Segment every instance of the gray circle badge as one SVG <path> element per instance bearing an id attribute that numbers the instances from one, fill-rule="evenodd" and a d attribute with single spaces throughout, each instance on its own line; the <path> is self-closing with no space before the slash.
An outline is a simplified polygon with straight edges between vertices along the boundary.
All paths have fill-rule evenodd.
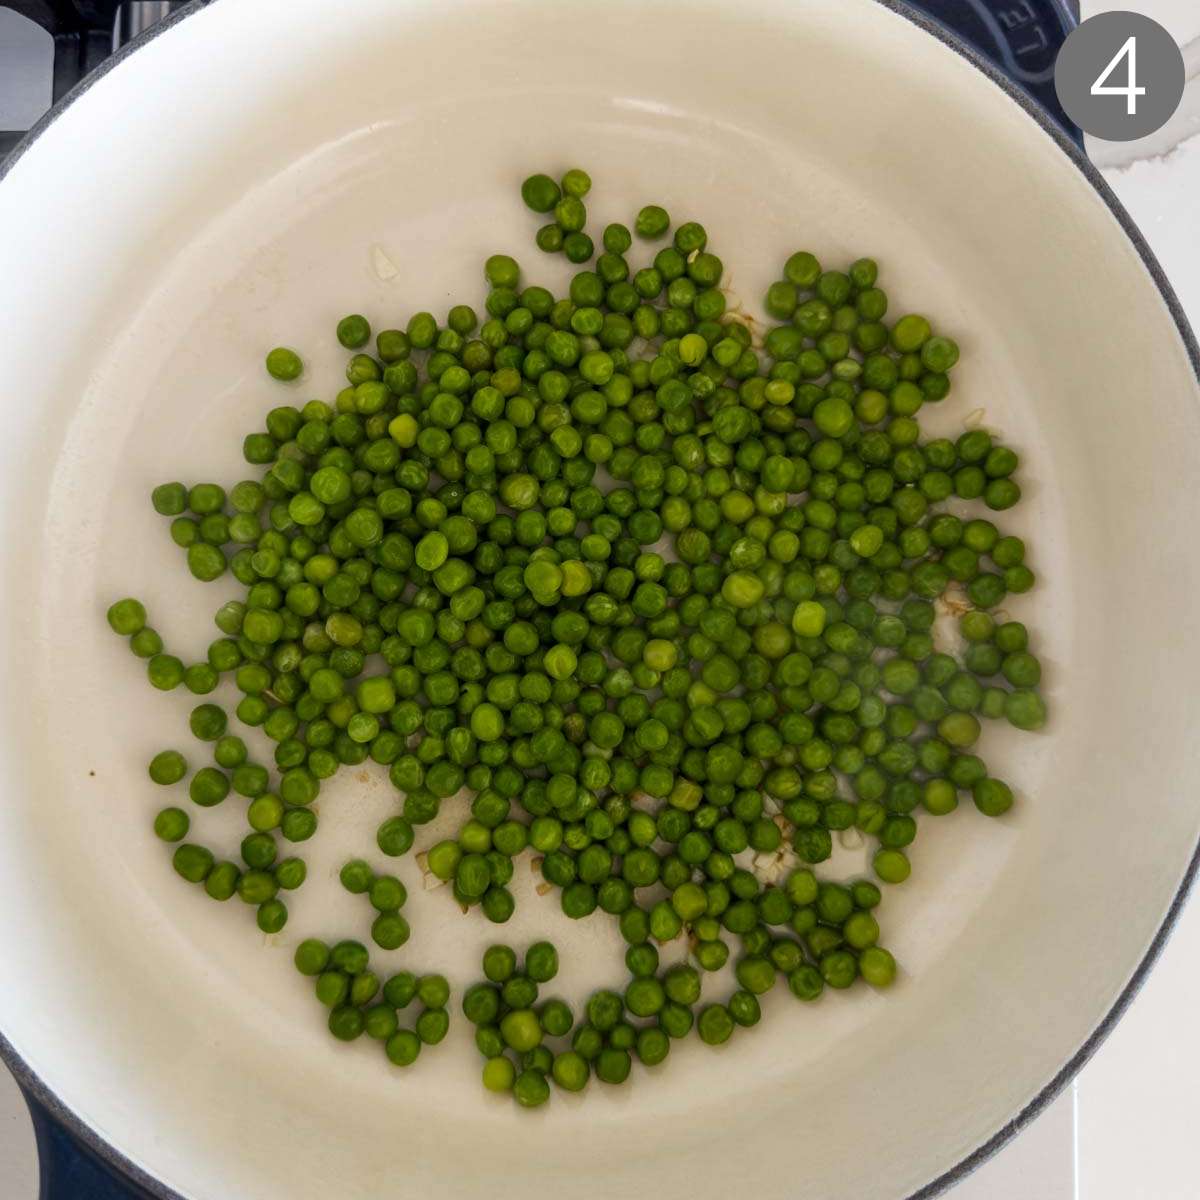
<path id="1" fill-rule="evenodd" d="M 1179 105 L 1185 85 L 1185 69 L 1181 51 L 1164 27 L 1149 17 L 1129 11 L 1114 11 L 1095 15 L 1073 30 L 1061 48 L 1055 66 L 1055 87 L 1060 101 L 1068 116 L 1087 133 L 1111 141 L 1129 141 L 1149 135 L 1164 125 Z"/>

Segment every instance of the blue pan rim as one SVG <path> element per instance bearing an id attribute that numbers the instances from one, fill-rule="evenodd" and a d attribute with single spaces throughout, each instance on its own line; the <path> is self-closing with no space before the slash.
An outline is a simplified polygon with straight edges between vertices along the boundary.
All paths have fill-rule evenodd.
<path id="1" fill-rule="evenodd" d="M 1166 305 L 1200 384 L 1200 346 L 1171 283 L 1134 221 L 1087 156 L 1019 86 L 952 31 L 902 0 L 873 0 L 906 19 L 975 66 L 1036 122 L 1096 190 L 1137 252 Z M 934 1179 L 908 1195 L 907 1200 L 931 1200 L 963 1180 L 1037 1118 L 1098 1050 L 1137 995 L 1175 926 L 1200 868 L 1200 847 L 1198 843 L 1162 923 L 1126 985 L 1094 1031 L 1025 1107 L 986 1141 Z M 123 1177 L 158 1200 L 188 1200 L 185 1196 L 143 1170 L 63 1103 L 26 1062 L 0 1030 L 0 1056 L 22 1088 L 84 1146 Z M 215 1 L 194 0 L 118 50 L 47 112 L 0 164 L 0 182 L 40 136 L 97 81 L 142 46 Z"/>

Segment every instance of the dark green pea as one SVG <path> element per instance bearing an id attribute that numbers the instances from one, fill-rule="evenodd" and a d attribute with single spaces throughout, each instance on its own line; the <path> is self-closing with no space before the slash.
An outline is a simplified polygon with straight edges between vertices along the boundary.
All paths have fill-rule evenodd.
<path id="1" fill-rule="evenodd" d="M 214 862 L 212 853 L 204 847 L 189 843 L 185 843 L 176 849 L 173 858 L 173 866 L 177 873 L 190 882 L 197 883 L 204 881 L 213 867 Z"/>
<path id="2" fill-rule="evenodd" d="M 635 221 L 635 231 L 639 237 L 650 240 L 658 238 L 664 235 L 670 227 L 670 218 L 665 209 L 656 205 L 647 205 L 640 210 Z"/>
<path id="3" fill-rule="evenodd" d="M 559 185 L 550 177 L 544 174 L 536 174 L 529 177 L 522 183 L 521 193 L 524 203 L 535 213 L 547 213 L 554 209 L 561 196 Z"/>
<path id="4" fill-rule="evenodd" d="M 324 942 L 314 938 L 304 939 L 298 946 L 294 954 L 294 962 L 297 969 L 301 974 L 315 977 L 325 970 L 329 962 L 330 953 L 329 948 Z"/>
<path id="5" fill-rule="evenodd" d="M 550 1090 L 544 1074 L 537 1070 L 523 1070 L 515 1078 L 512 1089 L 514 1097 L 520 1106 L 528 1108 L 539 1107 L 549 1099 Z"/>
<path id="6" fill-rule="evenodd" d="M 256 915 L 256 921 L 261 931 L 268 934 L 280 932 L 286 924 L 288 917 L 288 911 L 285 904 L 281 901 L 273 898 L 260 905 Z"/>
<path id="7" fill-rule="evenodd" d="M 558 969 L 558 955 L 554 946 L 548 942 L 537 942 L 530 946 L 525 955 L 524 970 L 526 975 L 537 983 L 544 983 L 554 978 Z"/>
<path id="8" fill-rule="evenodd" d="M 384 1047 L 389 1061 L 398 1066 L 408 1066 L 415 1062 L 419 1055 L 422 1043 L 417 1034 L 409 1030 L 400 1030 L 389 1038 Z"/>
<path id="9" fill-rule="evenodd" d="M 696 1025 L 701 1040 L 710 1045 L 719 1045 L 729 1040 L 734 1030 L 734 1022 L 727 1007 L 720 1004 L 706 1005 L 701 1011 Z"/>
<path id="10" fill-rule="evenodd" d="M 205 891 L 209 897 L 221 902 L 229 900 L 237 891 L 241 876 L 241 870 L 237 865 L 231 862 L 222 862 L 214 865 L 204 882 Z"/>
<path id="11" fill-rule="evenodd" d="M 343 318 L 338 322 L 336 333 L 338 341 L 345 347 L 349 349 L 358 349 L 369 341 L 371 333 L 369 322 L 361 315 L 355 314 Z"/>
<path id="12" fill-rule="evenodd" d="M 379 828 L 377 835 L 377 844 L 382 853 L 392 857 L 398 857 L 406 853 L 412 846 L 415 836 L 411 824 L 402 817 L 393 817 L 385 821 Z"/>

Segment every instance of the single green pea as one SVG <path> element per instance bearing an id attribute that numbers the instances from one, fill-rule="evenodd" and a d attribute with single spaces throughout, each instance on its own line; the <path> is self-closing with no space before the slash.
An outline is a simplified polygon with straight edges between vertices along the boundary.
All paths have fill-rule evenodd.
<path id="1" fill-rule="evenodd" d="M 873 861 L 874 869 L 881 880 L 891 884 L 897 884 L 906 880 L 911 872 L 911 866 L 906 855 L 900 849 L 883 849 L 876 853 Z"/>
<path id="2" fill-rule="evenodd" d="M 162 654 L 164 644 L 160 635 L 148 626 L 141 629 L 129 638 L 129 646 L 132 653 L 139 658 L 151 658 Z M 188 671 L 186 669 L 183 677 L 185 684 L 188 680 Z"/>
<path id="3" fill-rule="evenodd" d="M 449 983 L 444 976 L 437 974 L 423 976 L 418 980 L 417 991 L 417 997 L 423 1005 L 429 1008 L 444 1008 L 449 1000 L 451 992 Z"/>
<path id="4" fill-rule="evenodd" d="M 513 1085 L 513 1094 L 519 1105 L 528 1108 L 537 1107 L 545 1103 L 549 1098 L 549 1087 L 543 1073 L 537 1070 L 524 1070 L 516 1076 Z"/>
<path id="5" fill-rule="evenodd" d="M 509 1058 L 502 1056 L 490 1058 L 485 1062 L 482 1074 L 482 1081 L 485 1088 L 493 1092 L 512 1092 L 516 1076 L 516 1070 Z"/>
<path id="6" fill-rule="evenodd" d="M 288 918 L 288 911 L 285 904 L 280 900 L 273 898 L 259 905 L 256 915 L 256 921 L 261 932 L 270 934 L 280 932 L 284 927 Z"/>
<path id="7" fill-rule="evenodd" d="M 236 894 L 242 873 L 237 864 L 230 862 L 221 862 L 214 865 L 204 882 L 205 893 L 211 898 L 223 903 Z"/>
<path id="8" fill-rule="evenodd" d="M 510 947 L 503 945 L 493 945 L 484 952 L 482 964 L 486 978 L 496 983 L 506 983 L 516 971 L 517 957 L 515 953 Z"/>
<path id="9" fill-rule="evenodd" d="M 863 951 L 859 958 L 859 972 L 864 980 L 872 987 L 882 989 L 891 985 L 895 978 L 897 969 L 894 957 L 886 950 L 877 946 L 871 946 Z"/>
<path id="10" fill-rule="evenodd" d="M 319 1002 L 332 1009 L 341 1005 L 349 998 L 351 983 L 349 976 L 341 970 L 331 968 L 320 971 L 314 980 L 314 991 Z"/>
<path id="11" fill-rule="evenodd" d="M 591 1071 L 588 1060 L 575 1050 L 567 1050 L 555 1056 L 552 1068 L 552 1076 L 556 1084 L 565 1091 L 574 1092 L 582 1091 L 587 1084 Z"/>
<path id="12" fill-rule="evenodd" d="M 449 1013 L 443 1008 L 429 1008 L 422 1012 L 415 1023 L 415 1031 L 422 1043 L 431 1045 L 440 1043 L 445 1037 L 449 1026 Z"/>
<path id="13" fill-rule="evenodd" d="M 385 1042 L 385 1051 L 389 1061 L 395 1065 L 405 1067 L 414 1063 L 419 1055 L 422 1044 L 421 1040 L 417 1034 L 410 1030 L 399 1030 Z"/>
<path id="14" fill-rule="evenodd" d="M 301 974 L 314 977 L 320 975 L 326 968 L 329 962 L 330 952 L 326 943 L 314 938 L 304 939 L 298 946 L 294 954 L 294 962 L 297 969 Z"/>
<path id="15" fill-rule="evenodd" d="M 153 490 L 151 496 L 153 506 L 160 515 L 171 516 L 177 516 L 183 513 L 187 506 L 187 488 L 180 482 L 171 482 L 156 486 Z"/>
<path id="16" fill-rule="evenodd" d="M 229 777 L 215 768 L 205 767 L 198 770 L 193 776 L 189 785 L 189 794 L 192 801 L 200 807 L 212 807 L 222 802 L 228 794 L 231 787 Z"/>
<path id="17" fill-rule="evenodd" d="M 382 822 L 377 833 L 377 844 L 381 852 L 390 857 L 399 857 L 406 853 L 411 847 L 415 839 L 415 834 L 410 823 L 403 817 L 394 817 Z"/>
<path id="18" fill-rule="evenodd" d="M 337 338 L 341 345 L 349 349 L 358 349 L 369 341 L 371 334 L 370 324 L 364 316 L 353 314 L 343 318 L 337 323 L 336 334 Z"/>
<path id="19" fill-rule="evenodd" d="M 348 891 L 355 894 L 365 894 L 371 886 L 374 876 L 374 872 L 368 863 L 361 859 L 354 859 L 346 862 L 340 870 L 339 877 L 342 886 Z"/>
<path id="20" fill-rule="evenodd" d="M 666 209 L 656 205 L 647 205 L 640 210 L 635 221 L 635 230 L 638 236 L 644 239 L 652 240 L 663 236 L 670 229 L 670 219 Z"/>
<path id="21" fill-rule="evenodd" d="M 177 848 L 173 857 L 173 866 L 177 873 L 190 882 L 197 883 L 204 881 L 213 867 L 214 863 L 213 855 L 207 848 L 189 843 L 184 843 Z"/>
<path id="22" fill-rule="evenodd" d="M 506 1044 L 519 1053 L 531 1050 L 542 1042 L 542 1030 L 536 1014 L 530 1008 L 511 1011 L 503 1017 L 500 1023 L 500 1032 Z"/>
<path id="23" fill-rule="evenodd" d="M 395 1009 L 388 1004 L 378 1004 L 370 1007 L 364 1013 L 364 1032 L 375 1041 L 387 1042 L 398 1030 L 399 1024 L 398 1017 Z"/>
<path id="24" fill-rule="evenodd" d="M 610 1045 L 602 1050 L 595 1060 L 594 1069 L 596 1077 L 603 1082 L 614 1085 L 624 1083 L 628 1077 L 632 1066 L 632 1060 L 628 1050 Z"/>
<path id="25" fill-rule="evenodd" d="M 407 890 L 403 882 L 394 876 L 374 876 L 368 884 L 368 892 L 371 905 L 379 912 L 388 912 L 398 910 L 407 902 Z"/>
<path id="26" fill-rule="evenodd" d="M 303 368 L 302 360 L 293 350 L 283 347 L 277 347 L 267 354 L 265 362 L 267 371 L 274 379 L 285 382 L 295 380 L 301 375 Z"/>
<path id="27" fill-rule="evenodd" d="M 194 577 L 205 582 L 210 582 L 219 578 L 226 572 L 228 564 L 224 553 L 220 547 L 197 541 L 187 547 L 187 565 Z"/>
<path id="28" fill-rule="evenodd" d="M 139 600 L 127 598 L 116 602 L 107 610 L 107 619 L 111 628 L 121 636 L 130 637 L 142 630 L 146 623 L 146 610 Z"/>
<path id="29" fill-rule="evenodd" d="M 696 1025 L 701 1040 L 710 1045 L 719 1045 L 728 1041 L 734 1031 L 734 1022 L 727 1007 L 721 1004 L 706 1005 L 701 1011 Z"/>
<path id="30" fill-rule="evenodd" d="M 1009 693 L 1005 705 L 1005 715 L 1010 723 L 1019 729 L 1029 731 L 1039 730 L 1045 725 L 1047 718 L 1047 711 L 1045 703 L 1040 694 L 1033 690 L 1025 688 L 1019 688 Z"/>
<path id="31" fill-rule="evenodd" d="M 150 777 L 155 783 L 166 786 L 174 784 L 180 781 L 186 776 L 188 768 L 186 760 L 182 754 L 173 750 L 164 750 L 155 755 L 151 761 L 148 769 Z"/>
<path id="32" fill-rule="evenodd" d="M 559 186 L 550 176 L 543 174 L 534 174 L 525 179 L 521 186 L 521 193 L 524 203 L 533 211 L 537 213 L 550 212 L 562 196 Z"/>
<path id="33" fill-rule="evenodd" d="M 578 168 L 572 168 L 565 172 L 561 181 L 561 189 L 566 195 L 581 198 L 590 192 L 592 182 L 588 173 Z"/>
<path id="34" fill-rule="evenodd" d="M 371 931 L 372 939 L 383 949 L 394 950 L 404 945 L 412 934 L 408 921 L 397 912 L 381 912 L 372 923 Z"/>
<path id="35" fill-rule="evenodd" d="M 190 715 L 189 722 L 192 733 L 197 739 L 205 741 L 215 741 L 225 733 L 227 718 L 223 709 L 214 704 L 202 704 L 193 709 Z"/>
<path id="36" fill-rule="evenodd" d="M 533 944 L 526 950 L 524 965 L 525 974 L 538 983 L 547 982 L 554 978 L 558 970 L 558 954 L 556 949 L 550 942 L 542 941 Z"/>
<path id="37" fill-rule="evenodd" d="M 246 748 L 246 743 L 234 733 L 228 733 L 217 739 L 215 744 L 212 748 L 212 755 L 218 767 L 223 767 L 227 770 L 242 766 L 250 752 Z"/>
<path id="38" fill-rule="evenodd" d="M 976 807 L 985 815 L 994 817 L 1002 815 L 1010 809 L 1013 803 L 1013 794 L 1010 788 L 1000 780 L 985 778 L 975 783 L 972 789 L 972 794 Z"/>
<path id="39" fill-rule="evenodd" d="M 418 985 L 417 977 L 410 972 L 402 971 L 391 976 L 384 986 L 383 991 L 384 997 L 387 1003 L 398 1009 L 406 1008 L 415 997 Z"/>
<path id="40" fill-rule="evenodd" d="M 190 819 L 184 811 L 176 807 L 168 807 L 161 810 L 156 816 L 154 822 L 154 831 L 157 837 L 168 842 L 179 842 L 187 835 L 190 825 Z"/>

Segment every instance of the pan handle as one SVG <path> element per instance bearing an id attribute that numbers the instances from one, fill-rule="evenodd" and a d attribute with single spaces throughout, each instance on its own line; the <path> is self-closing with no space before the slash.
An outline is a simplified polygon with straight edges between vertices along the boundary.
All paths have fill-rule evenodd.
<path id="1" fill-rule="evenodd" d="M 1072 142 L 1083 148 L 1083 136 L 1061 107 L 1054 87 L 1053 66 L 1062 43 L 1079 22 L 1078 0 L 906 0 L 910 7 L 932 19 L 934 23 L 978 52 L 1014 86 L 1035 102 Z"/>
<path id="2" fill-rule="evenodd" d="M 30 19 L 48 32 L 54 40 L 53 101 L 57 101 L 96 66 L 112 53 L 115 21 L 122 0 L 0 0 L 0 7 L 12 10 Z"/>
<path id="3" fill-rule="evenodd" d="M 119 47 L 181 5 L 184 0 L 0 0 L 0 9 L 9 9 L 29 19 L 51 35 L 54 45 L 52 76 L 52 102 L 57 103 Z M 0 131 L 0 165 L 25 135 L 25 131 Z"/>
<path id="4" fill-rule="evenodd" d="M 27 18 L 47 31 L 54 40 L 52 82 L 52 98 L 55 103 L 112 53 L 116 18 L 122 0 L 0 0 L 0 8 L 9 9 Z M 24 135 L 24 131 L 0 131 L 0 164 Z"/>
<path id="5" fill-rule="evenodd" d="M 40 1200 L 129 1200 L 152 1200 L 151 1195 L 127 1178 L 120 1176 L 105 1164 L 73 1134 L 61 1120 L 27 1090 L 22 1090 L 31 1115 L 39 1158 Z"/>

